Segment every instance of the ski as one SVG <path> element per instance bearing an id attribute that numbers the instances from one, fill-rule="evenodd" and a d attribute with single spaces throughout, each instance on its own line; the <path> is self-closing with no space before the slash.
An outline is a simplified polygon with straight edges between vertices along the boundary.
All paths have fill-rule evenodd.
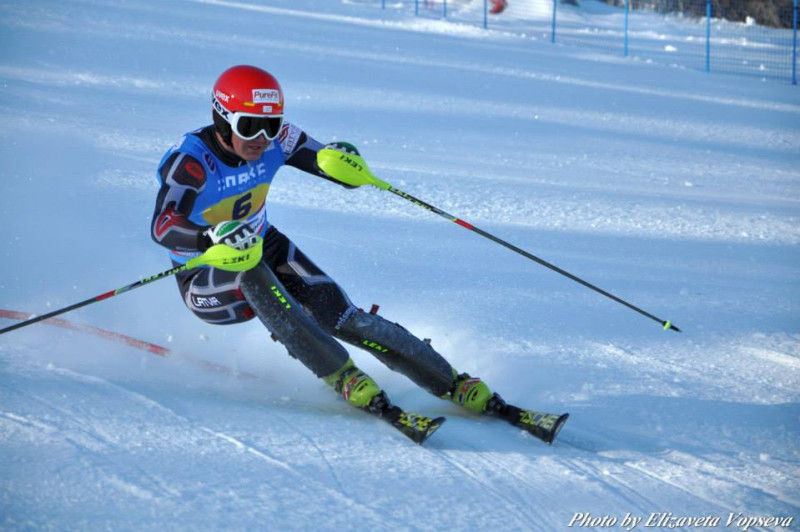
<path id="1" fill-rule="evenodd" d="M 421 445 L 447 420 L 443 417 L 431 418 L 423 415 L 406 412 L 398 407 L 392 405 L 385 419 L 392 425 L 416 443 Z"/>
<path id="2" fill-rule="evenodd" d="M 486 413 L 495 415 L 513 425 L 524 430 L 532 435 L 548 444 L 552 444 L 569 417 L 569 413 L 559 414 L 552 414 L 535 410 L 526 410 L 506 403 L 495 393 L 488 403 Z"/>
<path id="3" fill-rule="evenodd" d="M 513 425 L 523 429 L 548 444 L 552 444 L 569 416 L 569 413 L 559 414 L 551 414 L 533 410 L 525 410 L 509 405 L 503 417 L 507 421 Z"/>
<path id="4" fill-rule="evenodd" d="M 397 406 L 391 404 L 383 391 L 371 401 L 369 406 L 364 409 L 371 414 L 386 421 L 417 444 L 422 445 L 447 419 L 443 417 L 432 418 L 422 415 L 408 412 Z"/>

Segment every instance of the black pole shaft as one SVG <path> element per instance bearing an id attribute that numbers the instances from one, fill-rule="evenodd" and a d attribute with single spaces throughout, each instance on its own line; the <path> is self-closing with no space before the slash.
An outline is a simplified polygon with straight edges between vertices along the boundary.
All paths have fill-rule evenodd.
<path id="1" fill-rule="evenodd" d="M 139 287 L 149 283 L 180 272 L 189 268 L 185 264 L 178 267 L 171 269 L 130 284 L 118 289 L 107 292 L 94 297 L 74 304 L 42 315 L 37 316 L 2 329 L 0 329 L 0 334 L 6 333 L 80 308 L 109 298 Z"/>
<path id="2" fill-rule="evenodd" d="M 37 316 L 2 329 L 0 329 L 0 334 L 2 334 L 51 318 L 88 305 L 101 300 L 96 297 L 57 310 L 49 313 Z"/>
<path id="3" fill-rule="evenodd" d="M 663 320 L 644 310 L 556 266 L 520 248 L 442 210 L 403 191 L 390 186 L 387 190 L 411 202 L 420 207 L 430 211 L 509 249 L 584 286 L 629 308 L 646 317 L 659 323 L 664 327 L 681 333 L 680 329 L 667 320 Z"/>

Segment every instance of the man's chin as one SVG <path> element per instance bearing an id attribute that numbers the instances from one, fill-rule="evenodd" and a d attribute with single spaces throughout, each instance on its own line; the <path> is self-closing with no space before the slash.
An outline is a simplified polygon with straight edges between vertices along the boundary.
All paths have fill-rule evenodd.
<path id="1" fill-rule="evenodd" d="M 243 159 L 249 162 L 253 162 L 258 160 L 263 154 L 266 149 L 266 145 L 265 147 L 254 149 L 250 149 L 244 150 Z"/>

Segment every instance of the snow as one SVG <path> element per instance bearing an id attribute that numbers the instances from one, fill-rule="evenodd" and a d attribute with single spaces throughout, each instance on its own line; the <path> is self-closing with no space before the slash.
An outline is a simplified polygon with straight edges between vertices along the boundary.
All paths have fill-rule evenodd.
<path id="1" fill-rule="evenodd" d="M 654 513 L 683 517 L 718 516 L 718 529 L 744 529 L 747 518 L 800 517 L 800 226 L 799 92 L 789 85 L 670 66 L 693 22 L 648 18 L 667 60 L 645 61 L 522 36 L 511 17 L 501 31 L 425 18 L 363 2 L 181 0 L 39 0 L 34 3 L 0 2 L 0 60 L 3 259 L 0 308 L 45 313 L 170 268 L 166 253 L 149 240 L 149 224 L 156 193 L 154 172 L 161 155 L 183 133 L 209 122 L 208 92 L 218 73 L 235 63 L 261 64 L 283 81 L 289 118 L 319 139 L 354 141 L 378 177 L 680 326 L 682 334 L 661 331 L 659 325 L 485 239 L 378 189 L 345 190 L 286 167 L 272 186 L 270 218 L 365 307 L 379 302 L 382 314 L 427 339 L 459 369 L 482 377 L 511 403 L 572 416 L 552 447 L 496 420 L 476 417 L 428 394 L 355 348 L 350 354 L 401 406 L 430 415 L 446 415 L 449 421 L 421 448 L 382 422 L 352 409 L 269 338 L 259 323 L 220 328 L 201 323 L 183 307 L 172 280 L 163 280 L 63 317 L 169 347 L 171 356 L 162 357 L 93 335 L 38 324 L 0 337 L 0 527 L 5 530 L 559 530 L 579 513 L 597 518 L 641 517 L 640 530 Z M 572 16 L 594 16 L 604 10 L 586 0 Z"/>

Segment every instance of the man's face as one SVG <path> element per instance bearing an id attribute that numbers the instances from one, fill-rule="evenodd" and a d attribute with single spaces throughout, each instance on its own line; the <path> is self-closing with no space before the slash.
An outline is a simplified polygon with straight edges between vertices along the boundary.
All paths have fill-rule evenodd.
<path id="1" fill-rule="evenodd" d="M 245 140 L 239 137 L 235 133 L 231 135 L 231 143 L 234 153 L 246 161 L 253 162 L 259 159 L 271 142 L 262 134 L 251 140 Z"/>

